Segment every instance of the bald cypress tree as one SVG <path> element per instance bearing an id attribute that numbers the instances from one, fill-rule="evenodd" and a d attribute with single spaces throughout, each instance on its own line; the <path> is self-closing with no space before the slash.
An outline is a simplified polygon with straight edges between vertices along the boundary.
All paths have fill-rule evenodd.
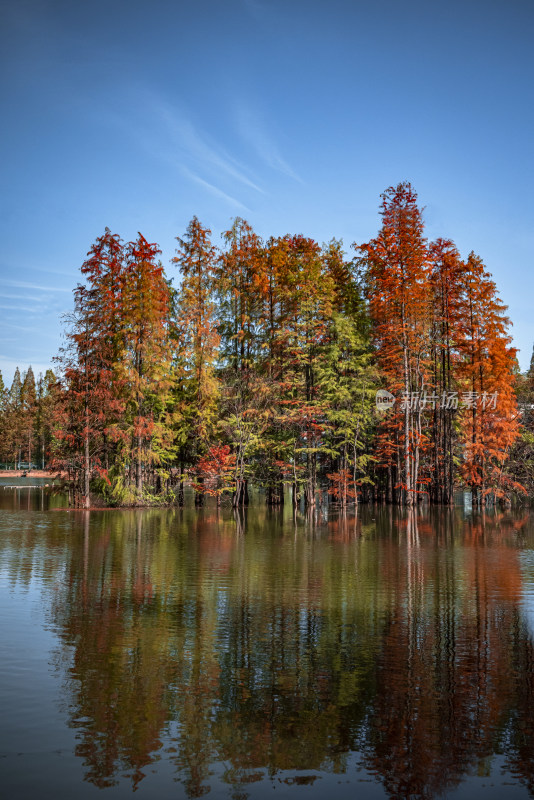
<path id="1" fill-rule="evenodd" d="M 14 462 L 17 468 L 21 460 L 21 453 L 23 429 L 22 400 L 21 396 L 22 390 L 22 382 L 19 368 L 17 367 L 15 371 L 12 383 L 9 391 L 7 395 L 6 407 L 7 435 L 7 447 L 9 460 Z"/>
<path id="2" fill-rule="evenodd" d="M 21 435 L 21 445 L 24 461 L 31 465 L 34 452 L 35 424 L 36 420 L 36 384 L 33 369 L 30 365 L 23 378 L 21 389 L 21 422 L 22 426 Z"/>
<path id="3" fill-rule="evenodd" d="M 6 460 L 6 437 L 7 433 L 6 424 L 6 390 L 2 374 L 0 370 L 0 461 L 2 462 Z"/>
<path id="4" fill-rule="evenodd" d="M 160 252 L 158 245 L 148 242 L 140 232 L 138 238 L 127 245 L 122 302 L 120 313 L 120 329 L 124 349 L 119 364 L 115 365 L 115 372 L 121 376 L 125 403 L 125 423 L 131 450 L 131 462 L 134 468 L 137 501 L 141 501 L 144 483 L 157 469 L 160 477 L 170 459 L 173 449 L 168 414 L 173 375 L 171 368 L 171 347 L 168 333 L 169 315 L 169 291 L 161 265 L 156 259 Z"/>
<path id="5" fill-rule="evenodd" d="M 51 456 L 54 424 L 54 413 L 56 404 L 59 398 L 59 394 L 57 380 L 52 370 L 48 369 L 43 377 L 41 373 L 37 381 L 36 406 L 36 445 L 38 454 L 37 458 L 41 469 L 44 469 Z"/>
<path id="6" fill-rule="evenodd" d="M 404 397 L 404 402 L 397 404 L 381 423 L 378 447 L 378 453 L 385 468 L 396 473 L 396 486 L 403 491 L 403 500 L 408 505 L 413 505 L 423 488 L 420 481 L 420 470 L 423 452 L 430 444 L 423 426 L 421 405 L 411 403 L 410 397 L 419 397 L 430 382 L 429 344 L 430 340 L 431 310 L 430 258 L 424 233 L 422 212 L 417 203 L 417 195 L 409 183 L 402 183 L 383 192 L 381 210 L 382 226 L 376 238 L 358 248 L 366 267 L 369 308 L 372 321 L 372 330 L 379 366 L 387 382 L 387 389 L 395 395 Z"/>

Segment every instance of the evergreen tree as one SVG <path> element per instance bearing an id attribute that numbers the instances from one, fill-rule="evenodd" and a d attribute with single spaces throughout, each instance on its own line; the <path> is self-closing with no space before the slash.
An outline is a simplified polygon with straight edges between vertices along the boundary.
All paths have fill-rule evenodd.
<path id="1" fill-rule="evenodd" d="M 7 452 L 9 460 L 14 462 L 15 467 L 18 468 L 22 457 L 22 446 L 24 431 L 24 420 L 22 398 L 22 382 L 19 368 L 17 367 L 15 371 L 12 383 L 7 397 L 6 408 Z"/>
<path id="2" fill-rule="evenodd" d="M 223 234 L 227 248 L 220 256 L 216 275 L 217 285 L 219 331 L 221 338 L 219 353 L 219 375 L 223 388 L 221 394 L 219 429 L 233 448 L 234 462 L 234 505 L 248 504 L 248 482 L 253 472 L 252 460 L 257 459 L 267 422 L 267 409 L 270 402 L 269 381 L 263 370 L 264 355 L 262 345 L 264 301 L 267 285 L 266 268 L 263 243 L 246 221 L 237 217 L 231 228 Z"/>
<path id="3" fill-rule="evenodd" d="M 274 339 L 275 378 L 278 384 L 280 411 L 279 420 L 283 433 L 285 446 L 290 445 L 285 459 L 292 471 L 293 495 L 294 504 L 302 493 L 308 507 L 315 507 L 320 455 L 326 446 L 324 435 L 326 423 L 325 406 L 321 394 L 318 376 L 328 340 L 335 296 L 334 283 L 323 262 L 321 249 L 315 241 L 301 236 L 284 236 L 274 244 L 278 278 L 278 302 L 279 312 Z"/>
<path id="4" fill-rule="evenodd" d="M 215 371 L 218 347 L 220 342 L 215 302 L 216 281 L 216 250 L 210 240 L 211 231 L 203 226 L 197 218 L 193 217 L 183 239 L 178 237 L 177 255 L 172 261 L 178 267 L 181 280 L 176 299 L 177 313 L 175 324 L 175 335 L 176 347 L 175 362 L 178 382 L 175 397 L 177 421 L 176 433 L 181 471 L 186 466 L 193 466 L 206 451 L 216 423 L 217 404 L 220 390 Z"/>
<path id="5" fill-rule="evenodd" d="M 328 445 L 323 451 L 329 454 L 332 468 L 327 476 L 331 484 L 329 491 L 342 506 L 350 502 L 357 503 L 360 487 L 370 482 L 369 473 L 373 458 L 370 452 L 371 438 L 375 422 L 374 410 L 378 376 L 373 361 L 373 356 L 368 338 L 360 331 L 361 322 L 357 319 L 337 313 L 332 319 L 329 345 L 325 350 L 325 357 L 318 370 L 318 378 L 328 423 L 326 438 Z"/>
<path id="6" fill-rule="evenodd" d="M 58 401 L 58 393 L 57 380 L 52 370 L 48 368 L 44 377 L 40 373 L 37 383 L 36 410 L 36 432 L 38 451 L 38 457 L 39 465 L 43 470 L 52 456 L 55 405 Z"/>
<path id="7" fill-rule="evenodd" d="M 21 389 L 22 439 L 22 451 L 28 464 L 31 465 L 34 452 L 34 444 L 36 421 L 36 389 L 35 378 L 31 364 L 28 369 L 24 374 Z"/>
<path id="8" fill-rule="evenodd" d="M 7 409 L 7 394 L 6 389 L 1 371 L 0 372 L 0 462 L 7 460 L 8 453 L 6 448 L 8 432 Z"/>

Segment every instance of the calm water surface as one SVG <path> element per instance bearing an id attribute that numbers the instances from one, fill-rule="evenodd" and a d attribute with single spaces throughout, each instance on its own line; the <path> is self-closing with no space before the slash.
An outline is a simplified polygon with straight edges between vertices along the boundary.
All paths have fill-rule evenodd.
<path id="1" fill-rule="evenodd" d="M 423 511 L 410 515 L 394 509 L 362 509 L 359 516 L 293 520 L 290 508 L 273 512 L 258 505 L 238 520 L 226 509 L 72 512 L 45 487 L 5 488 L 14 481 L 0 480 L 0 784 L 4 796 L 26 798 L 143 796 L 162 798 L 201 797 L 248 798 L 527 797 L 534 792 L 534 517 L 526 513 L 468 515 L 461 511 Z"/>

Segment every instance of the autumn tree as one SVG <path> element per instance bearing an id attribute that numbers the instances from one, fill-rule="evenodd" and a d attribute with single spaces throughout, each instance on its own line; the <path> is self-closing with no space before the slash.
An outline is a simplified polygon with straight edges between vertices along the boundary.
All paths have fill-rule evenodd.
<path id="1" fill-rule="evenodd" d="M 203 494 L 216 497 L 218 505 L 225 493 L 234 493 L 236 456 L 232 453 L 229 445 L 211 446 L 205 455 L 200 458 L 192 471 L 194 481 L 193 488 Z"/>
<path id="2" fill-rule="evenodd" d="M 455 422 L 458 406 L 458 334 L 463 312 L 461 297 L 462 276 L 464 265 L 453 242 L 449 240 L 439 239 L 430 246 L 432 270 L 430 275 L 432 298 L 432 315 L 430 348 L 431 356 L 432 422 L 432 455 L 430 493 L 432 501 L 447 504 L 452 504 L 456 472 L 455 459 L 458 455 L 458 447 Z"/>
<path id="3" fill-rule="evenodd" d="M 100 377 L 98 390 L 101 404 L 101 462 L 107 479 L 110 468 L 119 460 L 119 452 L 123 447 L 127 437 L 122 425 L 125 406 L 124 397 L 124 388 L 119 379 L 117 368 L 121 363 L 125 349 L 123 320 L 125 308 L 124 295 L 126 284 L 126 255 L 123 241 L 118 234 L 114 234 L 106 227 L 104 234 L 96 240 L 81 268 L 81 272 L 92 291 L 92 302 L 96 316 L 96 326 L 95 333 L 100 339 L 99 345 Z"/>
<path id="4" fill-rule="evenodd" d="M 389 188 L 382 196 L 382 226 L 377 238 L 357 247 L 366 268 L 367 294 L 378 363 L 389 391 L 401 400 L 381 423 L 378 445 L 378 455 L 388 472 L 390 499 L 393 494 L 393 483 L 402 490 L 403 500 L 408 505 L 415 504 L 418 495 L 426 489 L 420 475 L 421 457 L 429 444 L 428 435 L 424 429 L 421 403 L 417 402 L 429 385 L 430 377 L 429 348 L 430 320 L 430 260 L 424 232 L 422 212 L 417 203 L 417 196 L 408 182 Z"/>
<path id="5" fill-rule="evenodd" d="M 333 308 L 334 312 L 354 319 L 361 334 L 365 336 L 369 331 L 369 323 L 361 290 L 356 279 L 354 263 L 348 260 L 343 248 L 343 241 L 334 238 L 322 247 L 322 258 L 325 272 L 329 275 L 333 286 Z"/>
<path id="6" fill-rule="evenodd" d="M 496 287 L 480 258 L 471 252 L 460 274 L 461 308 L 457 336 L 459 359 L 457 371 L 463 401 L 460 421 L 463 450 L 461 474 L 466 486 L 470 489 L 474 504 L 484 504 L 489 494 L 504 499 L 510 490 L 521 490 L 517 483 L 508 481 L 503 467 L 509 455 L 511 447 L 519 434 L 519 417 L 514 387 L 515 381 L 514 370 L 516 350 L 511 345 L 511 337 L 508 332 L 510 322 L 505 314 L 506 308 L 497 295 Z"/>
<path id="7" fill-rule="evenodd" d="M 520 487 L 507 463 L 520 426 L 515 394 L 517 367 L 502 303 L 482 262 L 473 254 L 464 262 L 451 240 L 439 239 L 428 246 L 415 191 L 403 182 L 382 194 L 381 227 L 375 239 L 357 246 L 357 259 L 347 260 L 341 241 L 334 239 L 322 246 L 301 234 L 260 239 L 247 221 L 237 217 L 225 233 L 221 251 L 211 244 L 211 231 L 193 216 L 172 260 L 180 276 L 174 287 L 157 260 L 160 250 L 142 236 L 125 246 L 109 229 L 94 243 L 85 260 L 61 359 L 60 381 L 49 378 L 32 390 L 33 376 L 18 373 L 2 404 L 3 454 L 17 461 L 52 448 L 56 465 L 71 471 L 77 502 L 88 505 L 90 488 L 114 503 L 141 503 L 162 495 L 173 481 L 179 481 L 178 501 L 183 502 L 184 478 L 188 472 L 195 485 L 197 503 L 219 479 L 214 495 L 232 494 L 234 505 L 247 504 L 249 480 L 264 490 L 268 504 L 282 504 L 285 485 L 291 484 L 294 503 L 312 508 L 325 490 L 343 506 L 361 497 L 413 505 L 422 498 L 450 505 L 458 485 L 469 486 L 476 504 L 490 495 L 503 498 Z M 379 417 L 372 400 L 380 384 L 393 394 L 393 408 Z M 54 426 L 44 420 L 53 413 Z"/>
<path id="8" fill-rule="evenodd" d="M 528 370 L 525 374 L 518 373 L 515 377 L 515 390 L 517 399 L 520 424 L 520 434 L 510 449 L 510 455 L 504 467 L 507 478 L 521 484 L 531 497 L 534 493 L 534 352 Z"/>
<path id="9" fill-rule="evenodd" d="M 226 247 L 220 255 L 216 272 L 219 334 L 221 338 L 219 356 L 220 363 L 229 366 L 236 372 L 247 373 L 258 360 L 261 354 L 261 342 L 260 331 L 263 319 L 264 307 L 263 302 L 267 287 L 267 278 L 263 244 L 248 222 L 238 217 L 223 235 Z"/>
<path id="10" fill-rule="evenodd" d="M 120 438 L 120 422 L 124 409 L 123 398 L 116 374 L 116 365 L 122 352 L 121 326 L 124 256 L 120 238 L 106 229 L 105 234 L 97 239 L 81 268 L 85 281 L 77 286 L 74 292 L 74 311 L 67 319 L 65 343 L 57 360 L 61 371 L 61 399 L 56 408 L 55 432 L 57 443 L 54 466 L 68 470 L 72 477 L 75 502 L 89 508 L 91 481 L 98 476 L 109 482 L 108 471 L 116 449 L 110 454 L 110 442 Z"/>
<path id="11" fill-rule="evenodd" d="M 221 338 L 218 363 L 222 387 L 219 429 L 232 447 L 235 457 L 235 474 L 234 505 L 248 504 L 248 482 L 252 474 L 251 460 L 259 455 L 267 422 L 268 408 L 272 399 L 271 382 L 265 367 L 265 299 L 268 287 L 265 249 L 261 240 L 246 221 L 236 217 L 231 228 L 223 233 L 226 246 L 219 258 L 217 274 L 217 291 L 219 330 Z"/>
<path id="12" fill-rule="evenodd" d="M 66 343 L 60 351 L 58 360 L 62 381 L 61 401 L 56 408 L 55 433 L 58 443 L 53 466 L 67 471 L 71 480 L 74 504 L 90 508 L 90 482 L 101 465 L 102 447 L 102 389 L 107 393 L 108 383 L 102 385 L 101 378 L 103 363 L 99 348 L 98 319 L 94 292 L 79 284 L 74 293 L 74 311 L 69 317 L 69 328 L 65 337 Z"/>
<path id="13" fill-rule="evenodd" d="M 284 460 L 291 465 L 294 503 L 303 492 L 306 505 L 311 508 L 316 502 L 320 456 L 325 446 L 324 433 L 327 422 L 318 379 L 318 374 L 328 340 L 330 321 L 333 313 L 334 283 L 324 264 L 320 246 L 311 239 L 300 236 L 285 236 L 271 243 L 272 257 L 276 264 L 278 284 L 278 326 L 274 335 L 273 348 L 281 411 L 279 420 L 283 433 L 285 446 L 290 448 Z"/>
<path id="14" fill-rule="evenodd" d="M 173 453 L 173 442 L 170 413 L 170 394 L 173 384 L 173 375 L 171 367 L 171 345 L 168 332 L 169 320 L 169 293 L 162 266 L 155 260 L 161 251 L 156 244 L 151 244 L 139 233 L 137 240 L 129 243 L 126 249 L 120 322 L 120 335 L 123 348 L 122 358 L 116 369 L 122 383 L 125 400 L 125 419 L 128 442 L 125 454 L 133 468 L 137 499 L 142 499 L 144 479 L 155 468 L 161 468 L 168 464 Z"/>

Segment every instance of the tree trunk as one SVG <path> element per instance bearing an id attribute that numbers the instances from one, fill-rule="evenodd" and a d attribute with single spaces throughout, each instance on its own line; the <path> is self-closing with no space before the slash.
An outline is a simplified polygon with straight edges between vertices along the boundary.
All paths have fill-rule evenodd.
<path id="1" fill-rule="evenodd" d="M 90 466 L 89 443 L 89 439 L 88 432 L 86 432 L 84 444 L 84 463 L 83 486 L 83 495 L 82 499 L 83 507 L 88 508 L 90 507 Z"/>
<path id="2" fill-rule="evenodd" d="M 410 390 L 407 347 L 403 347 L 405 394 L 406 398 L 404 414 L 404 452 L 405 482 L 405 503 L 409 506 L 413 505 L 413 498 L 411 476 L 410 445 Z"/>

